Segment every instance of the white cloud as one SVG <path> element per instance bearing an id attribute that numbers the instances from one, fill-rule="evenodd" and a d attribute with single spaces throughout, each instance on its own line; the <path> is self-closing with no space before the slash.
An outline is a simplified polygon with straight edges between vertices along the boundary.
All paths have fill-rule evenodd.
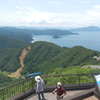
<path id="1" fill-rule="evenodd" d="M 25 8 L 22 7 L 16 6 L 16 9 L 21 10 Z"/>
<path id="2" fill-rule="evenodd" d="M 87 14 L 89 14 L 93 16 L 98 16 L 96 17 L 100 16 L 100 5 L 96 5 L 95 7 L 94 5 L 92 10 L 87 10 Z"/>
<path id="3" fill-rule="evenodd" d="M 100 4 L 93 1 L 89 0 L 90 1 L 85 0 L 85 1 L 76 0 L 72 0 L 68 2 L 65 0 L 52 0 L 48 1 L 42 0 L 44 1 L 38 0 L 40 1 L 32 0 L 17 0 L 19 1 L 8 3 L 10 4 L 6 4 L 7 6 L 6 8 L 5 3 L 6 3 L 5 1 L 4 5 L 0 6 L 0 22 L 4 22 L 5 26 L 6 24 L 13 25 L 35 25 L 33 26 L 38 25 L 39 26 L 46 25 L 56 26 L 73 27 L 85 26 L 92 25 L 99 25 L 100 20 L 99 15 L 100 17 L 100 5 L 95 5 L 98 4 Z M 12 1 L 14 0 L 10 0 Z M 93 3 L 97 3 L 95 4 Z"/>
<path id="4" fill-rule="evenodd" d="M 45 20 L 46 22 L 50 22 L 51 19 L 53 15 L 52 13 L 49 13 L 45 11 L 44 12 L 40 12 L 36 10 L 36 11 L 33 12 L 29 14 L 30 15 L 26 18 L 22 20 L 25 22 L 29 22 L 30 24 L 30 22 L 41 23 L 41 21 Z"/>
<path id="5" fill-rule="evenodd" d="M 100 12 L 96 11 L 87 11 L 87 13 L 93 16 L 95 16 L 99 17 L 100 16 Z"/>
<path id="6" fill-rule="evenodd" d="M 92 7 L 96 8 L 100 9 L 100 5 L 96 5 L 98 6 L 94 6 Z"/>

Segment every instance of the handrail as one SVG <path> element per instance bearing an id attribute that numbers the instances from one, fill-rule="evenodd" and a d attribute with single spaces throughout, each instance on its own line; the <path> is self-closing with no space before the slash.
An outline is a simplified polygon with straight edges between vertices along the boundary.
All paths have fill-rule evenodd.
<path id="1" fill-rule="evenodd" d="M 60 81 L 63 85 L 67 85 L 78 84 L 78 85 L 88 83 L 92 83 L 96 82 L 94 80 L 94 75 L 100 74 L 100 73 L 89 73 L 85 74 L 77 74 L 61 75 L 53 75 L 45 76 L 41 76 L 46 84 L 45 83 L 46 87 L 51 86 L 55 86 L 58 81 Z M 22 95 L 24 95 L 28 93 L 27 90 L 29 90 L 33 91 L 36 85 L 36 83 L 34 79 L 35 78 L 29 78 L 27 79 L 22 81 L 11 85 L 3 88 L 1 89 L 0 90 L 0 100 L 5 100 L 9 99 L 10 100 L 9 98 L 14 97 L 14 96 L 22 93 Z M 58 78 L 55 78 L 56 77 Z"/>

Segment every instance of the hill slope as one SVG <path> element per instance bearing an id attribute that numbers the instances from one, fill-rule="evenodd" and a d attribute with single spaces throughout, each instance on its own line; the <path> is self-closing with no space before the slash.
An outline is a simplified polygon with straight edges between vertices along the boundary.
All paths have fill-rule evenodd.
<path id="1" fill-rule="evenodd" d="M 24 41 L 16 39 L 9 38 L 4 36 L 0 35 L 0 49 L 7 48 L 17 48 L 28 45 L 29 44 L 31 43 Z"/>
<path id="2" fill-rule="evenodd" d="M 62 51 L 64 50 L 59 46 L 56 45 L 52 43 L 40 41 L 39 41 L 37 42 L 36 42 L 31 45 L 31 49 L 27 56 L 26 57 L 24 61 L 25 65 L 23 73 L 25 74 L 26 73 L 30 73 L 31 70 L 31 72 L 38 71 L 39 71 L 40 67 L 37 67 L 42 64 L 43 64 L 50 59 L 54 57 Z"/>
<path id="3" fill-rule="evenodd" d="M 29 41 L 28 42 L 32 41 L 32 33 L 31 35 L 29 29 L 27 33 L 27 30 L 23 29 L 23 30 L 15 28 L 16 27 L 1 27 L 0 30 L 0 35 L 2 35 L 6 37 L 17 39 L 18 39 L 25 41 Z"/>
<path id="4" fill-rule="evenodd" d="M 25 65 L 22 71 L 22 74 L 27 74 L 40 71 L 43 73 L 48 73 L 49 70 L 54 68 L 58 68 L 60 67 L 64 68 L 72 66 L 82 66 L 87 64 L 91 64 L 95 65 L 100 64 L 100 61 L 96 60 L 98 59 L 93 58 L 93 56 L 100 56 L 100 52 L 95 51 L 88 49 L 85 48 L 80 46 L 76 46 L 72 48 L 63 47 L 65 48 L 63 48 L 55 44 L 49 42 L 39 41 L 32 43 L 25 42 L 17 40 L 15 40 L 7 38 L 6 40 L 5 36 L 3 40 L 2 38 L 1 41 L 8 41 L 7 40 L 12 42 L 5 42 L 5 46 L 3 45 L 1 45 L 2 48 L 0 50 L 0 69 L 3 71 L 14 72 L 20 68 L 20 60 L 19 58 L 23 49 L 28 46 L 32 47 L 31 48 L 31 49 L 26 56 L 23 61 Z M 18 42 L 18 46 L 17 44 Z"/>
<path id="5" fill-rule="evenodd" d="M 25 41 L 14 39 L 8 38 L 4 36 L 0 35 L 0 68 L 3 72 L 4 71 L 12 72 L 16 70 L 20 67 L 19 58 L 21 52 L 24 47 L 30 44 L 30 43 Z"/>
<path id="6" fill-rule="evenodd" d="M 25 65 L 25 66 L 22 72 L 24 74 L 36 72 L 40 71 L 44 73 L 47 73 L 49 70 L 50 69 L 58 67 L 62 67 L 64 68 L 72 66 L 78 66 L 76 65 L 81 66 L 87 64 L 100 64 L 100 61 L 97 60 L 92 57 L 95 56 L 99 56 L 100 54 L 100 52 L 95 51 L 91 50 L 85 48 L 80 46 L 76 46 L 72 48 L 67 49 L 63 48 L 60 47 L 54 44 L 48 42 L 44 42 L 40 41 L 41 42 L 36 42 L 32 44 L 32 48 L 26 57 L 24 61 Z"/>

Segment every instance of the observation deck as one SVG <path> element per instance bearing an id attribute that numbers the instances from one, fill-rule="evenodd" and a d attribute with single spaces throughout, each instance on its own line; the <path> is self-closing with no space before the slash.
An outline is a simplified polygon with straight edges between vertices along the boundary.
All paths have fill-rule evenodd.
<path id="1" fill-rule="evenodd" d="M 45 76 L 41 76 L 45 83 L 45 88 L 44 95 L 47 100 L 56 100 L 56 94 L 52 94 L 52 91 L 55 89 L 56 85 L 57 82 L 61 82 L 67 93 L 63 99 L 61 100 L 98 100 L 100 99 L 98 95 L 98 94 L 95 93 L 96 88 L 94 87 L 96 86 L 95 82 L 94 75 L 96 75 L 100 74 L 100 73 L 90 73 L 86 74 L 78 74 L 62 75 L 55 75 Z M 35 93 L 36 85 L 36 81 L 34 80 L 34 76 L 33 78 L 29 78 L 15 84 L 5 87 L 1 89 L 0 90 L 0 100 L 37 100 L 37 94 Z"/>
<path id="2" fill-rule="evenodd" d="M 62 100 L 70 100 L 70 99 L 68 99 L 70 97 L 78 94 L 81 94 L 87 90 L 71 90 L 71 91 L 66 91 L 67 93 Z M 44 95 L 47 100 L 56 100 L 56 94 L 54 95 L 54 94 L 52 94 L 52 92 L 49 92 L 49 93 L 46 92 L 46 93 L 44 93 Z M 24 100 L 37 100 L 37 95 L 35 95 L 34 94 L 24 99 Z M 93 95 L 80 100 L 99 100 Z M 88 90 L 88 89 L 87 89 Z"/>

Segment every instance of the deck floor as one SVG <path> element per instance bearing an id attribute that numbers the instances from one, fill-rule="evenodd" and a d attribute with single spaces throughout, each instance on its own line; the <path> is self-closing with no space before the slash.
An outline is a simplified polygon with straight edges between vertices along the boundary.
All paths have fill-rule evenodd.
<path id="1" fill-rule="evenodd" d="M 47 92 L 49 93 L 44 93 L 45 98 L 48 100 L 58 100 L 56 98 L 56 94 L 52 94 L 52 92 Z M 70 91 L 67 91 L 67 93 L 64 98 L 66 98 L 70 96 L 72 96 L 78 93 L 85 91 L 86 90 L 74 90 Z M 23 100 L 38 100 L 37 97 L 37 95 L 31 95 L 31 96 Z M 82 100 L 99 100 L 94 96 L 89 97 Z M 63 99 L 62 98 L 62 100 L 63 100 Z"/>

